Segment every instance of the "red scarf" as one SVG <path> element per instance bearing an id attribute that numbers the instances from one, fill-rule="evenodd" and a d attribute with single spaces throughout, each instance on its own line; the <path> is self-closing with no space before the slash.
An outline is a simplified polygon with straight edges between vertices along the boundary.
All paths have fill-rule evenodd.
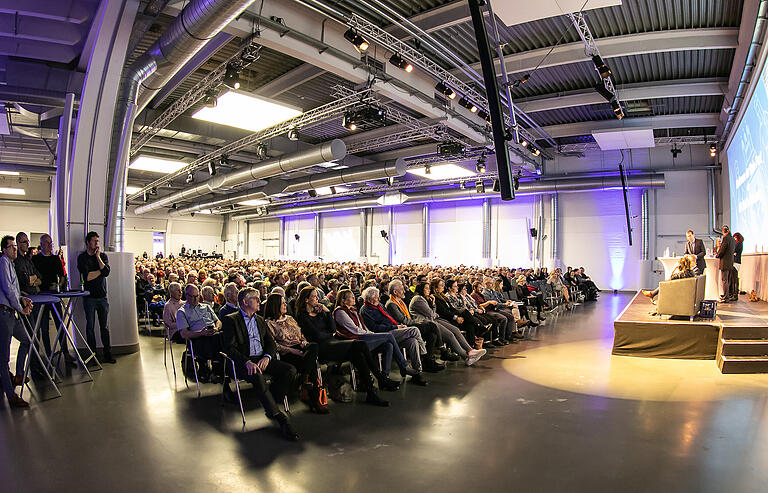
<path id="1" fill-rule="evenodd" d="M 375 305 L 373 305 L 367 302 L 365 302 L 365 306 L 366 306 L 372 309 L 378 309 L 378 311 L 382 314 L 395 326 L 399 325 L 398 324 L 381 306 L 381 304 Z"/>

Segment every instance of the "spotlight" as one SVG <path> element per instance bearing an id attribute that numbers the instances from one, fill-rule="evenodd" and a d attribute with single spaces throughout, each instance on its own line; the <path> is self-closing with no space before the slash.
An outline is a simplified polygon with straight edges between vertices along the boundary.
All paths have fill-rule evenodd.
<path id="1" fill-rule="evenodd" d="M 477 161 L 476 165 L 476 169 L 478 173 L 484 173 L 486 170 L 486 159 L 485 154 L 481 154 Z"/>
<path id="2" fill-rule="evenodd" d="M 618 101 L 614 99 L 611 103 L 615 116 L 619 119 L 621 119 L 625 116 L 619 102 Z"/>
<path id="3" fill-rule="evenodd" d="M 395 53 L 390 57 L 389 62 L 395 66 L 409 73 L 413 71 L 413 66 L 400 56 L 399 54 Z"/>
<path id="4" fill-rule="evenodd" d="M 217 170 L 215 161 L 211 160 L 208 164 L 208 171 L 210 176 L 214 176 L 216 174 Z"/>
<path id="5" fill-rule="evenodd" d="M 710 156 L 714 158 L 717 154 L 717 148 L 715 143 L 711 143 L 709 147 Z"/>
<path id="6" fill-rule="evenodd" d="M 381 237 L 386 239 L 387 237 L 388 239 L 388 234 L 386 230 L 380 230 Z"/>
<path id="7" fill-rule="evenodd" d="M 485 193 L 485 186 L 483 181 L 477 181 L 475 185 L 476 191 L 476 192 L 480 194 Z"/>
<path id="8" fill-rule="evenodd" d="M 228 155 L 224 154 L 220 157 L 219 162 L 219 164 L 222 166 L 229 166 Z"/>
<path id="9" fill-rule="evenodd" d="M 456 93 L 442 82 L 439 82 L 435 87 L 435 89 L 447 97 L 452 100 L 456 98 Z"/>
<path id="10" fill-rule="evenodd" d="M 431 166 L 430 164 L 426 164 L 425 167 L 425 174 L 429 175 L 430 173 L 431 175 Z"/>
<path id="11" fill-rule="evenodd" d="M 465 98 L 462 97 L 459 101 L 459 104 L 467 109 L 472 113 L 476 113 L 478 110 L 477 106 Z"/>
<path id="12" fill-rule="evenodd" d="M 488 121 L 490 117 L 489 117 L 488 113 L 483 110 L 479 110 L 477 113 L 478 116 L 483 119 L 487 121 Z"/>
<path id="13" fill-rule="evenodd" d="M 290 128 L 287 133 L 287 137 L 288 139 L 293 141 L 297 141 L 299 138 L 298 132 L 296 128 Z"/>
<path id="14" fill-rule="evenodd" d="M 147 192 L 144 192 L 142 196 L 143 196 L 143 200 L 144 202 L 148 202 L 148 196 Z"/>
<path id="15" fill-rule="evenodd" d="M 267 147 L 264 143 L 260 144 L 256 147 L 256 153 L 258 158 L 262 160 L 267 158 L 268 157 L 267 152 Z"/>
<path id="16" fill-rule="evenodd" d="M 532 152 L 534 155 L 535 156 L 539 156 L 540 154 L 540 150 L 537 148 L 533 148 Z"/>
<path id="17" fill-rule="evenodd" d="M 611 75 L 611 71 L 602 58 L 598 54 L 591 57 L 596 69 L 600 75 L 604 79 L 608 79 Z"/>
<path id="18" fill-rule="evenodd" d="M 308 192 L 309 196 L 313 198 L 317 197 L 317 193 L 315 189 L 309 189 Z"/>
<path id="19" fill-rule="evenodd" d="M 185 180 L 185 184 L 189 184 L 194 182 L 194 177 L 192 173 L 193 172 L 189 172 Z"/>
<path id="20" fill-rule="evenodd" d="M 331 194 L 334 195 L 337 193 L 336 188 L 333 186 L 331 186 L 330 189 Z"/>
<path id="21" fill-rule="evenodd" d="M 395 177 L 388 177 L 386 180 L 388 186 L 393 186 L 395 182 Z"/>
<path id="22" fill-rule="evenodd" d="M 346 129 L 353 131 L 357 130 L 357 126 L 356 119 L 354 112 L 349 111 L 344 114 L 342 125 Z"/>
<path id="23" fill-rule="evenodd" d="M 522 174 L 520 170 L 519 169 L 517 175 L 513 177 L 513 184 L 514 190 L 518 190 L 519 188 L 519 181 L 521 177 L 521 173 Z"/>
<path id="24" fill-rule="evenodd" d="M 299 241 L 300 239 L 300 235 L 296 234 L 295 233 L 294 237 L 296 241 Z"/>
<path id="25" fill-rule="evenodd" d="M 151 189 L 149 191 L 149 195 L 154 196 L 158 195 L 157 194 L 157 188 L 155 187 L 151 187 Z"/>
<path id="26" fill-rule="evenodd" d="M 211 90 L 206 91 L 205 95 L 203 99 L 203 104 L 207 107 L 211 108 L 215 108 L 217 105 L 218 92 L 214 89 L 209 89 Z"/>
<path id="27" fill-rule="evenodd" d="M 468 188 L 468 186 L 467 182 L 461 182 L 460 185 L 460 189 L 462 189 L 463 190 Z"/>
<path id="28" fill-rule="evenodd" d="M 672 149 L 670 151 L 672 154 L 674 159 L 675 158 L 682 152 L 682 149 L 677 148 L 676 144 L 674 144 Z"/>
<path id="29" fill-rule="evenodd" d="M 493 192 L 499 193 L 501 191 L 499 179 L 495 179 L 493 182 Z"/>
<path id="30" fill-rule="evenodd" d="M 229 64 L 226 69 L 224 77 L 222 81 L 223 84 L 228 87 L 235 90 L 239 89 L 241 85 L 239 75 L 239 71 L 236 67 L 231 64 Z"/>
<path id="31" fill-rule="evenodd" d="M 359 34 L 355 30 L 351 28 L 344 33 L 344 38 L 354 45 L 358 50 L 362 51 L 366 51 L 370 44 Z"/>
<path id="32" fill-rule="evenodd" d="M 520 143 L 521 146 L 525 148 L 526 147 L 529 145 L 528 141 L 524 139 L 522 139 Z"/>

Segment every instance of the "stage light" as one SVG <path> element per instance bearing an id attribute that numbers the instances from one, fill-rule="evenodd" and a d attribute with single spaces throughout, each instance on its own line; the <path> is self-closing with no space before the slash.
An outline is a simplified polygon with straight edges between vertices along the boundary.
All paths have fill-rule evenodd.
<path id="1" fill-rule="evenodd" d="M 677 148 L 676 144 L 673 144 L 673 148 L 669 151 L 672 153 L 673 157 L 673 159 L 677 157 L 682 151 L 682 149 Z"/>
<path id="2" fill-rule="evenodd" d="M 344 38 L 354 45 L 358 50 L 362 51 L 366 51 L 370 44 L 360 35 L 353 29 L 351 28 L 344 33 Z"/>
<path id="3" fill-rule="evenodd" d="M 715 157 L 717 154 L 717 148 L 716 144 L 712 143 L 714 144 L 710 144 L 709 148 L 710 154 L 711 157 Z"/>
<path id="4" fill-rule="evenodd" d="M 229 164 L 228 155 L 224 154 L 220 157 L 219 162 L 219 164 L 222 166 L 229 166 Z"/>
<path id="5" fill-rule="evenodd" d="M 518 190 L 519 188 L 520 183 L 519 182 L 522 174 L 520 170 L 519 169 L 517 175 L 513 177 L 513 184 L 514 190 Z"/>
<path id="6" fill-rule="evenodd" d="M 317 197 L 317 191 L 313 189 L 309 189 L 308 192 L 309 196 L 313 198 Z"/>
<path id="7" fill-rule="evenodd" d="M 215 175 L 217 171 L 216 164 L 212 159 L 208 164 L 208 171 L 210 176 L 214 176 Z"/>
<path id="8" fill-rule="evenodd" d="M 231 64 L 227 65 L 224 77 L 222 81 L 223 84 L 228 87 L 235 90 L 239 89 L 241 85 L 240 80 L 239 74 L 239 70 Z"/>
<path id="9" fill-rule="evenodd" d="M 615 115 L 618 119 L 622 119 L 624 116 L 624 114 L 619 102 L 616 100 L 610 101 Z"/>
<path id="10" fill-rule="evenodd" d="M 152 196 L 156 196 L 158 192 L 156 187 L 151 187 L 151 189 L 149 191 L 149 195 Z"/>
<path id="11" fill-rule="evenodd" d="M 483 110 L 479 110 L 477 113 L 478 116 L 483 119 L 487 121 L 489 121 L 489 117 L 488 113 Z"/>
<path id="12" fill-rule="evenodd" d="M 442 82 L 439 82 L 435 87 L 435 89 L 447 97 L 452 100 L 456 98 L 456 93 Z"/>
<path id="13" fill-rule="evenodd" d="M 297 141 L 299 138 L 298 132 L 296 128 L 290 128 L 287 133 L 287 137 L 288 139 L 293 141 Z"/>
<path id="14" fill-rule="evenodd" d="M 485 189 L 484 182 L 482 181 L 477 181 L 475 185 L 476 187 L 476 192 L 481 194 L 484 193 L 485 193 Z"/>
<path id="15" fill-rule="evenodd" d="M 330 193 L 333 195 L 335 195 L 337 192 L 336 188 L 333 186 L 331 186 L 330 189 Z"/>
<path id="16" fill-rule="evenodd" d="M 185 182 L 187 184 L 193 183 L 194 181 L 194 177 L 192 173 L 193 172 L 189 172 L 186 177 Z"/>
<path id="17" fill-rule="evenodd" d="M 499 193 L 501 191 L 499 179 L 495 179 L 493 182 L 493 192 Z"/>
<path id="18" fill-rule="evenodd" d="M 540 154 L 540 150 L 537 148 L 533 148 L 532 152 L 534 155 L 535 156 L 539 156 Z"/>
<path id="19" fill-rule="evenodd" d="M 143 200 L 144 202 L 148 202 L 148 196 L 147 192 L 145 192 L 141 195 L 143 196 Z"/>
<path id="20" fill-rule="evenodd" d="M 249 64 L 254 62 L 260 58 L 261 54 L 261 50 L 262 46 L 257 44 L 250 43 L 249 45 L 244 48 L 241 54 L 240 58 L 245 64 Z"/>
<path id="21" fill-rule="evenodd" d="M 386 180 L 388 186 L 393 186 L 395 182 L 395 177 L 388 177 Z"/>
<path id="22" fill-rule="evenodd" d="M 389 62 L 393 65 L 409 73 L 413 71 L 413 66 L 400 56 L 399 54 L 395 53 L 390 57 Z"/>
<path id="23" fill-rule="evenodd" d="M 386 230 L 380 230 L 380 234 L 382 238 L 386 239 L 388 238 L 388 234 Z"/>
<path id="24" fill-rule="evenodd" d="M 477 106 L 465 98 L 463 97 L 459 100 L 459 104 L 467 109 L 472 113 L 476 113 L 478 110 Z"/>
<path id="25" fill-rule="evenodd" d="M 484 154 L 481 154 L 477 161 L 476 165 L 476 169 L 478 173 L 484 173 L 486 170 L 486 158 Z"/>
<path id="26" fill-rule="evenodd" d="M 357 125 L 355 112 L 350 110 L 350 111 L 345 112 L 342 122 L 342 126 L 347 129 L 353 131 L 357 130 Z"/>
<path id="27" fill-rule="evenodd" d="M 430 164 L 426 164 L 424 169 L 424 173 L 427 175 L 431 174 L 431 166 Z"/>
<path id="28" fill-rule="evenodd" d="M 591 57 L 596 69 L 602 78 L 605 79 L 609 78 L 611 75 L 611 71 L 602 58 L 598 54 Z"/>
<path id="29" fill-rule="evenodd" d="M 210 108 L 214 108 L 217 106 L 218 92 L 214 89 L 209 89 L 205 94 L 203 101 L 204 106 Z"/>
<path id="30" fill-rule="evenodd" d="M 522 139 L 520 143 L 521 146 L 525 148 L 526 147 L 529 145 L 528 141 L 524 139 Z"/>

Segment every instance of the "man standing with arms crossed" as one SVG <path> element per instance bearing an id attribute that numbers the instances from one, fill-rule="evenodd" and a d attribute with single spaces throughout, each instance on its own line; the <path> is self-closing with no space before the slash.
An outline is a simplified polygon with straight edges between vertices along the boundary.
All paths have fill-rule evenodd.
<path id="1" fill-rule="evenodd" d="M 25 360 L 29 349 L 29 341 L 18 315 L 30 315 L 34 306 L 30 298 L 22 297 L 14 266 L 14 261 L 18 254 L 15 239 L 11 236 L 4 236 L 0 242 L 3 254 L 0 258 L 0 383 L 11 408 L 28 408 L 29 404 L 16 394 L 13 388 L 17 385 L 23 385 Z M 11 337 L 16 337 L 21 343 L 17 356 L 16 367 L 17 374 L 12 381 L 9 368 Z"/>
<path id="2" fill-rule="evenodd" d="M 106 278 L 110 272 L 107 256 L 101 252 L 99 242 L 99 235 L 92 231 L 87 234 L 85 238 L 86 250 L 77 257 L 77 265 L 85 290 L 89 291 L 89 295 L 83 298 L 83 304 L 86 320 L 86 340 L 92 351 L 96 352 L 95 326 L 95 316 L 98 315 L 101 339 L 103 346 L 103 355 L 100 361 L 113 364 L 117 362 L 111 355 L 110 335 L 107 324 L 109 308 L 106 287 Z"/>

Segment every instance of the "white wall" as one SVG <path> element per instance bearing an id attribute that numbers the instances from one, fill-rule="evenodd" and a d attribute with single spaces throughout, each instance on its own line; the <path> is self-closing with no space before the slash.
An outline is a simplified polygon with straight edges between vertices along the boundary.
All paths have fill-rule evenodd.
<path id="1" fill-rule="evenodd" d="M 356 260 L 360 255 L 360 220 L 359 211 L 327 212 L 321 215 L 321 256 L 324 261 L 345 261 Z"/>

